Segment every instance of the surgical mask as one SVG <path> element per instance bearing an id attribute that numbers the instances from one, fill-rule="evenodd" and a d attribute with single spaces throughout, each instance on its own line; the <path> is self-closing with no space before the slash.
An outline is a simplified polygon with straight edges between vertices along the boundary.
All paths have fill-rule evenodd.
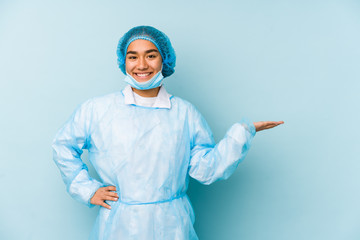
<path id="1" fill-rule="evenodd" d="M 151 89 L 161 86 L 162 82 L 164 78 L 162 74 L 162 70 L 161 70 L 156 74 L 149 80 L 145 82 L 139 82 L 134 79 L 129 73 L 126 73 L 126 77 L 125 77 L 124 81 L 131 85 L 133 87 L 140 90 L 144 90 Z"/>

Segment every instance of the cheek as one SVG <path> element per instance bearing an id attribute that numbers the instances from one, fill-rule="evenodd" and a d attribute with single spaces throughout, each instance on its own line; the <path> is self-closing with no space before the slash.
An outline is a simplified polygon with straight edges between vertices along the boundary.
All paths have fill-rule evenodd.
<path id="1" fill-rule="evenodd" d="M 153 68 L 159 71 L 160 69 L 161 71 L 162 65 L 162 60 L 161 59 L 159 60 L 154 62 L 153 64 Z"/>
<path id="2" fill-rule="evenodd" d="M 134 63 L 133 63 L 129 61 L 125 61 L 125 68 L 127 72 L 130 72 L 134 67 Z"/>

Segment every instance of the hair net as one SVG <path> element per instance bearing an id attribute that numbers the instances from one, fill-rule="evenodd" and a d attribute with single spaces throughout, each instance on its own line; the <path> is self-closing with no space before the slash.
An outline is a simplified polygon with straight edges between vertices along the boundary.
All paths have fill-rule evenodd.
<path id="1" fill-rule="evenodd" d="M 175 52 L 168 37 L 162 32 L 153 27 L 149 26 L 138 26 L 131 29 L 126 33 L 124 35 L 119 41 L 117 48 L 117 59 L 119 67 L 125 75 L 126 73 L 125 66 L 125 62 L 127 49 L 130 43 L 138 39 L 142 39 L 147 40 L 151 42 L 156 46 L 160 53 L 162 58 L 162 73 L 164 77 L 167 77 L 174 73 L 174 69 L 176 60 Z"/>

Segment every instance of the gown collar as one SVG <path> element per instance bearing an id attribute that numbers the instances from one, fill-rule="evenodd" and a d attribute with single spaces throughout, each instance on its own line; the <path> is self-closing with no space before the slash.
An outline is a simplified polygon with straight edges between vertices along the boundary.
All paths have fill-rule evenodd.
<path id="1" fill-rule="evenodd" d="M 171 103 L 170 99 L 172 95 L 169 94 L 166 90 L 164 86 L 162 85 L 157 96 L 154 105 L 150 108 L 163 108 L 170 109 L 171 107 Z M 133 91 L 130 85 L 127 85 L 122 91 L 122 92 L 124 96 L 124 100 L 125 104 L 130 105 L 137 105 L 135 99 Z"/>

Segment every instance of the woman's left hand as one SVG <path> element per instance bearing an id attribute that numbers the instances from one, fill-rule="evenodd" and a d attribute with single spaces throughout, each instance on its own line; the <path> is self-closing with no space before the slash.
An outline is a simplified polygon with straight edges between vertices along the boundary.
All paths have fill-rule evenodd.
<path id="1" fill-rule="evenodd" d="M 253 123 L 256 129 L 256 132 L 261 131 L 263 130 L 272 128 L 284 123 L 284 121 L 262 121 L 258 122 L 255 122 Z"/>

